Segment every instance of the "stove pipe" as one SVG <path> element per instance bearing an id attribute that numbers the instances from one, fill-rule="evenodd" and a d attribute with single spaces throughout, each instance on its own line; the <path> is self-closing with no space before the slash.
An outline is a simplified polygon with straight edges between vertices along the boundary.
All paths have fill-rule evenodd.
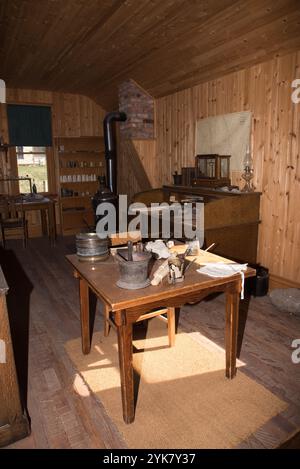
<path id="1" fill-rule="evenodd" d="M 126 121 L 127 117 L 124 112 L 111 112 L 105 116 L 103 123 L 104 134 L 105 152 L 106 165 L 107 185 L 112 193 L 116 194 L 117 190 L 117 182 L 116 159 L 116 154 L 115 141 L 113 133 L 112 125 L 114 121 L 118 121 L 122 122 Z"/>

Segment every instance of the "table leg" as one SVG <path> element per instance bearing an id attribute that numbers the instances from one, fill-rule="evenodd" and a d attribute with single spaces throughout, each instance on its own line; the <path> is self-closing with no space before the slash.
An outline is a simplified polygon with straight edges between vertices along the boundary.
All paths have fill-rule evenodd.
<path id="1" fill-rule="evenodd" d="M 238 328 L 239 308 L 239 287 L 237 290 L 232 292 L 228 291 L 226 293 L 226 315 L 225 334 L 226 356 L 226 377 L 232 379 L 236 374 L 236 365 L 237 343 Z"/>
<path id="2" fill-rule="evenodd" d="M 52 245 L 55 245 L 56 235 L 56 229 L 55 210 L 55 206 L 54 202 L 52 202 L 49 204 L 48 211 L 48 218 L 49 230 L 49 234 L 50 240 Z"/>
<path id="3" fill-rule="evenodd" d="M 126 325 L 122 325 L 117 327 L 118 337 L 118 343 L 119 359 L 121 383 L 122 400 L 123 410 L 123 416 L 124 422 L 128 424 L 134 422 L 134 386 L 133 377 L 132 354 L 132 324 L 128 324 Z"/>
<path id="4" fill-rule="evenodd" d="M 46 211 L 47 210 L 44 209 L 40 210 L 41 215 L 41 219 L 42 231 L 43 236 L 46 236 L 48 232 L 47 227 L 47 216 Z"/>
<path id="5" fill-rule="evenodd" d="M 109 306 L 105 303 L 103 304 L 104 316 L 104 336 L 106 337 L 109 335 L 110 329 L 109 319 L 110 315 L 110 310 Z"/>
<path id="6" fill-rule="evenodd" d="M 168 316 L 168 332 L 169 346 L 172 347 L 174 346 L 175 342 L 175 308 L 170 307 L 168 310 L 167 314 Z"/>
<path id="7" fill-rule="evenodd" d="M 82 350 L 83 354 L 89 354 L 91 346 L 90 333 L 90 322 L 89 299 L 89 290 L 88 283 L 80 277 L 79 281 L 80 303 L 80 312 L 81 326 L 82 346 Z"/>

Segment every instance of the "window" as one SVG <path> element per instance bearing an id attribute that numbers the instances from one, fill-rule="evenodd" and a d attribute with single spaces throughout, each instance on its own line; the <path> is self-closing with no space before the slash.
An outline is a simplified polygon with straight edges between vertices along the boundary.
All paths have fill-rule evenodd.
<path id="1" fill-rule="evenodd" d="M 18 177 L 27 177 L 31 178 L 31 183 L 36 185 L 37 192 L 48 192 L 48 179 L 47 160 L 46 147 L 17 146 L 16 149 L 18 172 Z M 19 187 L 20 193 L 30 193 L 30 184 L 28 180 L 24 180 L 19 182 Z"/>

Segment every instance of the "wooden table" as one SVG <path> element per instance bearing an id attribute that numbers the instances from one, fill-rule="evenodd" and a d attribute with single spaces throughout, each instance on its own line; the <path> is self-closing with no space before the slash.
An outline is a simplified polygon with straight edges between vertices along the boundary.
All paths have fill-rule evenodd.
<path id="1" fill-rule="evenodd" d="M 51 244 L 54 245 L 56 240 L 56 230 L 55 207 L 55 203 L 51 198 L 43 197 L 45 198 L 35 200 L 31 199 L 27 200 L 25 199 L 15 204 L 17 211 L 29 211 L 36 210 L 40 211 L 41 215 L 42 230 L 43 236 L 48 234 Z M 1 203 L 0 205 L 0 213 L 1 211 Z"/>
<path id="2" fill-rule="evenodd" d="M 237 333 L 238 329 L 239 301 L 241 286 L 241 278 L 240 274 L 225 278 L 212 278 L 196 272 L 197 266 L 193 265 L 187 272 L 184 282 L 174 285 L 169 285 L 165 280 L 158 286 L 150 286 L 144 289 L 136 290 L 125 290 L 115 286 L 119 276 L 118 267 L 112 256 L 107 261 L 94 264 L 79 261 L 76 255 L 65 256 L 73 267 L 75 276 L 79 279 L 81 326 L 82 342 L 82 350 L 84 354 L 89 354 L 91 346 L 89 308 L 89 289 L 100 299 L 105 303 L 112 313 L 117 329 L 120 373 L 123 410 L 123 417 L 126 424 L 134 421 L 134 390 L 132 356 L 132 327 L 140 315 L 150 311 L 155 308 L 166 307 L 180 307 L 187 303 L 194 303 L 215 292 L 226 292 L 226 318 L 225 335 L 226 357 L 226 377 L 232 379 L 236 373 Z M 248 268 L 245 273 L 246 277 L 255 276 L 255 269 Z"/>
<path id="3" fill-rule="evenodd" d="M 44 197 L 43 199 L 37 200 L 24 200 L 23 203 L 16 204 L 17 209 L 25 211 L 29 211 L 36 210 L 40 211 L 41 215 L 42 230 L 43 236 L 48 234 L 51 244 L 55 246 L 56 236 L 56 230 L 55 207 L 55 202 L 51 199 Z"/>

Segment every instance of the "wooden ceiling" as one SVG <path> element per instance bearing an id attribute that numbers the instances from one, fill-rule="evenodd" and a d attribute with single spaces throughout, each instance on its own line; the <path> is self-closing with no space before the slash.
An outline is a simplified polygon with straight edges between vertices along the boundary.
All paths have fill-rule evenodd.
<path id="1" fill-rule="evenodd" d="M 134 79 L 154 97 L 164 96 L 178 90 L 218 77 L 247 66 L 300 48 L 300 0 L 93 0 L 0 0 L 0 78 L 4 79 L 9 87 L 38 89 L 79 93 L 92 97 L 107 110 L 116 108 L 118 83 L 130 78 Z"/>

